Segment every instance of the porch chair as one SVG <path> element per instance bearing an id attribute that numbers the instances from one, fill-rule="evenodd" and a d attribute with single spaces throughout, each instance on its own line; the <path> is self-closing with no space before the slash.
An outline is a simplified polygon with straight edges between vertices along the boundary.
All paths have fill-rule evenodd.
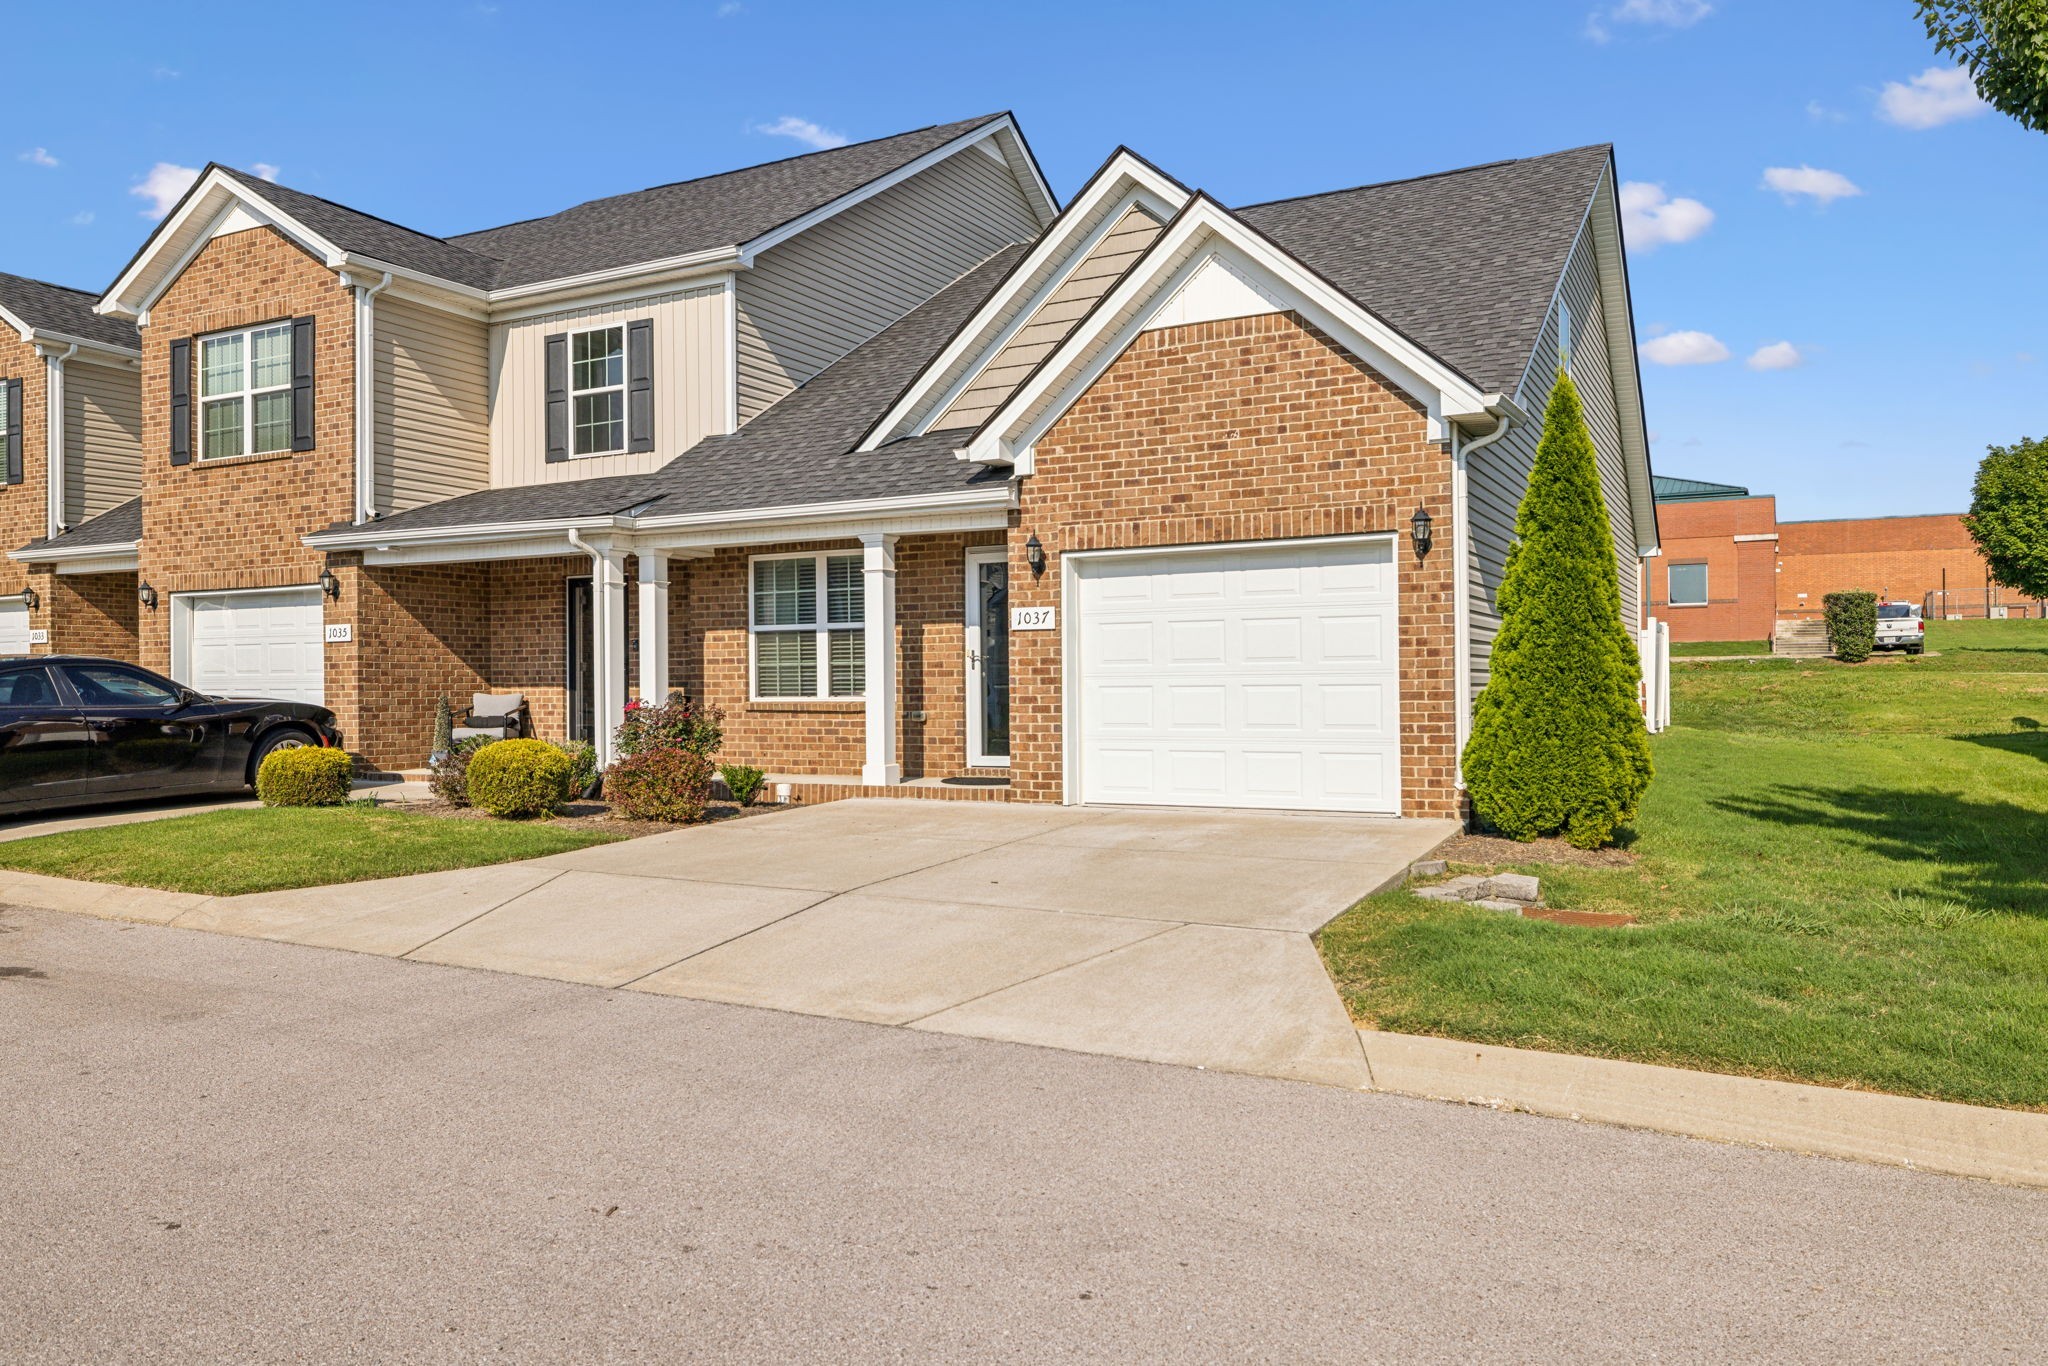
<path id="1" fill-rule="evenodd" d="M 451 731 L 451 739 L 458 742 L 475 736 L 496 739 L 528 738 L 531 734 L 530 718 L 526 699 L 522 693 L 493 694 L 474 693 L 470 710 Z"/>

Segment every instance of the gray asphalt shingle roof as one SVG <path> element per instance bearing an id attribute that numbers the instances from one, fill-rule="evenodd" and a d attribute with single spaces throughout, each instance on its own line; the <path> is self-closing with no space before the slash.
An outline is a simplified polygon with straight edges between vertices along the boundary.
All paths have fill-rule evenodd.
<path id="1" fill-rule="evenodd" d="M 86 549 L 97 546 L 116 547 L 139 541 L 142 533 L 142 498 L 138 496 L 72 528 L 55 538 L 37 538 L 21 548 L 74 549 Z"/>
<path id="2" fill-rule="evenodd" d="M 92 311 L 99 297 L 95 294 L 12 274 L 0 273 L 0 306 L 30 327 L 110 345 L 140 350 L 139 334 L 132 322 L 98 315 Z"/>
<path id="3" fill-rule="evenodd" d="M 1462 373 L 1483 390 L 1513 392 L 1535 347 L 1578 228 L 1612 154 L 1609 145 L 1601 145 L 1237 209 L 1234 213 L 1365 307 Z"/>
<path id="4" fill-rule="evenodd" d="M 583 203 L 552 215 L 441 239 L 229 167 L 220 169 L 342 249 L 481 289 L 505 288 L 743 244 L 900 168 L 958 137 L 1003 116 L 993 114 Z"/>
<path id="5" fill-rule="evenodd" d="M 708 437 L 653 473 L 482 491 L 393 515 L 377 525 L 392 532 L 499 523 L 604 517 L 649 504 L 646 515 L 665 516 L 944 492 L 1002 484 L 1007 474 L 958 461 L 952 455 L 969 433 L 961 431 L 930 433 L 859 454 L 853 450 L 869 427 L 895 400 L 1002 278 L 1026 247 L 1018 245 L 1003 249 L 779 401 L 735 434 Z M 332 531 L 358 529 L 341 522 Z"/>

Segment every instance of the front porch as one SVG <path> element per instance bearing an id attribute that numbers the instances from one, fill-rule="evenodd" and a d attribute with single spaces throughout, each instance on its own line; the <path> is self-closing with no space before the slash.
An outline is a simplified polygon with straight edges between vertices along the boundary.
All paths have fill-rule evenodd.
<path id="1" fill-rule="evenodd" d="M 779 525 L 757 537 L 727 532 L 718 544 L 680 544 L 592 531 L 479 545 L 390 546 L 329 555 L 342 589 L 328 620 L 350 620 L 356 637 L 353 687 L 336 688 L 330 659 L 330 696 L 356 749 L 378 767 L 400 772 L 425 763 L 436 701 L 445 695 L 459 715 L 472 693 L 521 693 L 540 739 L 591 742 L 610 763 L 612 734 L 630 702 L 679 695 L 723 710 L 726 736 L 720 760 L 762 767 L 802 805 L 867 794 L 978 801 L 1007 800 L 1006 529 L 978 510 L 972 527 L 861 529 L 827 538 L 799 539 Z"/>

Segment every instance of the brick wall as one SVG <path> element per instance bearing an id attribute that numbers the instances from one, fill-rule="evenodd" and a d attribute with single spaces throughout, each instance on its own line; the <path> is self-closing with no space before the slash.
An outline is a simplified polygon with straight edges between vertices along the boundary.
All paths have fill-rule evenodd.
<path id="1" fill-rule="evenodd" d="M 131 661 L 138 659 L 138 619 L 137 576 L 132 572 L 61 576 L 48 566 L 35 566 L 29 580 L 41 600 L 33 624 L 50 630 L 48 645 L 36 647 L 36 653 L 93 655 Z"/>
<path id="2" fill-rule="evenodd" d="M 1649 613 L 1669 623 L 1674 641 L 1767 640 L 1773 633 L 1776 614 L 1777 549 L 1774 541 L 1736 541 L 1737 536 L 1769 536 L 1777 531 L 1774 496 L 1664 503 L 1657 506 L 1662 554 L 1647 561 Z M 1668 600 L 1669 570 L 1674 564 L 1705 563 L 1708 567 L 1708 604 L 1672 606 Z"/>
<path id="3" fill-rule="evenodd" d="M 1454 632 L 1451 549 L 1444 533 L 1420 564 L 1405 545 L 1406 520 L 1419 504 L 1435 510 L 1439 527 L 1450 526 L 1450 463 L 1446 448 L 1428 439 L 1425 410 L 1294 314 L 1204 323 L 1143 333 L 1037 445 L 1036 473 L 1023 484 L 1019 522 L 1010 542 L 1013 605 L 1057 605 L 1060 554 L 1069 551 L 1400 531 L 1403 814 L 1454 817 L 1462 807 L 1455 786 Z M 1028 800 L 1056 801 L 1061 797 L 1060 632 L 1020 633 L 1012 638 L 1013 783 Z M 1023 542 L 1035 532 L 1047 550 L 1047 572 L 1035 582 L 1023 560 Z"/>
<path id="4" fill-rule="evenodd" d="M 14 419 L 23 423 L 23 483 L 0 486 L 0 595 L 15 596 L 29 586 L 29 566 L 6 557 L 6 553 L 44 535 L 47 529 L 46 388 L 45 362 L 12 328 L 0 323 L 0 380 L 22 380 L 22 412 Z M 49 626 L 47 604 L 31 617 L 33 627 Z"/>
<path id="5" fill-rule="evenodd" d="M 1944 570 L 1953 610 L 1982 617 L 1986 600 L 1987 568 L 1957 514 L 1780 523 L 1778 613 L 1788 617 L 1820 617 L 1826 592 L 1868 590 L 1883 598 L 1923 603 L 1927 594 L 1943 587 Z M 1991 586 L 1990 602 L 2031 606 L 2031 601 Z"/>

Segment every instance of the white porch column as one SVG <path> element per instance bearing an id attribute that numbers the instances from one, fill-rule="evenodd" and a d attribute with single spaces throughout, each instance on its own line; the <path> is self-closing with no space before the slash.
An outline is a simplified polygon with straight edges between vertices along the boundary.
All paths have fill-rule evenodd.
<path id="1" fill-rule="evenodd" d="M 669 557 L 664 551 L 637 551 L 638 624 L 640 647 L 638 684 L 641 701 L 650 704 L 666 703 L 669 692 Z"/>
<path id="2" fill-rule="evenodd" d="M 600 768 L 613 761 L 613 734 L 623 719 L 626 700 L 627 655 L 625 554 L 619 547 L 592 545 L 591 550 L 593 571 L 594 739 Z"/>
<path id="3" fill-rule="evenodd" d="M 863 785 L 893 785 L 901 782 L 902 770 L 896 758 L 898 706 L 895 651 L 896 589 L 895 536 L 877 534 L 862 536 L 864 588 L 865 714 L 865 760 L 862 772 Z"/>

